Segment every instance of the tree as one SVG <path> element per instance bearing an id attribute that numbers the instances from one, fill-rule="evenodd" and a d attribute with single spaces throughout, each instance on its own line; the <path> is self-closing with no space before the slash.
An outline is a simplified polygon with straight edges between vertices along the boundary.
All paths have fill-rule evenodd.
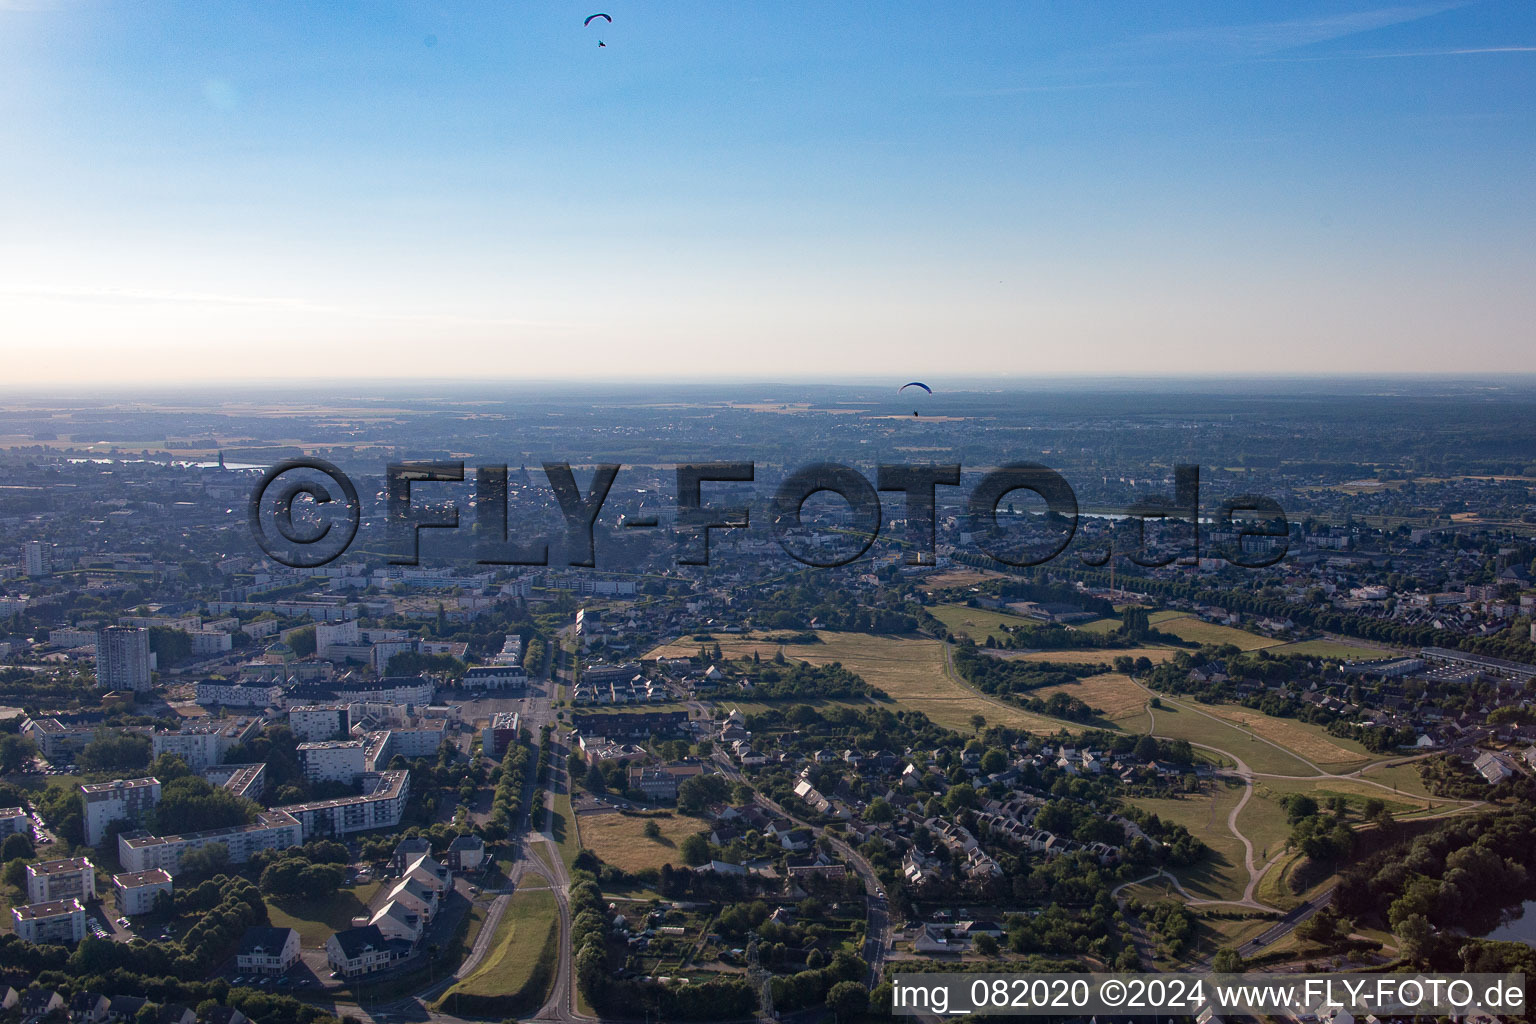
<path id="1" fill-rule="evenodd" d="M 167 752 L 160 755 L 151 762 L 148 769 L 148 774 L 161 782 L 162 786 L 176 780 L 193 774 L 184 759 L 178 754 Z"/>
<path id="2" fill-rule="evenodd" d="M 152 745 L 149 737 L 139 733 L 112 733 L 99 729 L 94 739 L 81 750 L 77 762 L 88 771 L 129 771 L 141 769 L 147 766 L 151 755 Z"/>
<path id="3" fill-rule="evenodd" d="M 0 845 L 0 861 L 8 862 L 20 858 L 30 858 L 36 855 L 30 835 L 17 832 L 9 836 Z"/>
<path id="4" fill-rule="evenodd" d="M 655 840 L 659 840 L 662 835 L 659 824 L 653 819 L 647 820 L 643 828 L 643 834 L 648 838 Z"/>
<path id="5" fill-rule="evenodd" d="M 842 981 L 832 986 L 826 997 L 826 1004 L 833 1012 L 839 1022 L 848 1021 L 866 1012 L 869 1007 L 869 993 L 862 984 L 854 981 Z"/>
<path id="6" fill-rule="evenodd" d="M 694 833 L 684 839 L 680 848 L 685 863 L 693 868 L 706 864 L 710 860 L 708 842 L 702 834 Z"/>
<path id="7" fill-rule="evenodd" d="M 31 738 L 12 734 L 0 735 L 0 771 L 7 774 L 16 772 L 30 763 L 37 754 L 36 744 Z"/>
<path id="8" fill-rule="evenodd" d="M 680 784 L 678 792 L 678 809 L 688 813 L 700 813 L 712 804 L 724 801 L 730 792 L 730 785 L 723 775 L 698 775 L 686 779 Z"/>
<path id="9" fill-rule="evenodd" d="M 970 718 L 970 723 L 975 730 L 979 733 L 986 726 L 986 720 L 985 716 L 979 713 L 974 713 Z"/>
<path id="10" fill-rule="evenodd" d="M 606 782 L 600 764 L 594 759 L 587 769 L 584 782 L 587 789 L 594 794 L 601 794 L 607 791 Z"/>
<path id="11" fill-rule="evenodd" d="M 6 862 L 3 873 L 3 879 L 6 884 L 20 890 L 25 894 L 27 875 L 26 871 L 28 860 L 21 858 L 17 858 Z M 24 898 L 22 902 L 26 902 Z"/>
<path id="12" fill-rule="evenodd" d="M 1217 951 L 1212 961 L 1212 969 L 1217 973 L 1242 973 L 1244 966 L 1244 960 L 1236 950 L 1229 948 L 1224 948 Z"/>
<path id="13" fill-rule="evenodd" d="M 974 948 L 981 956 L 994 957 L 999 953 L 999 944 L 996 938 L 988 934 L 978 934 L 974 941 Z"/>
<path id="14" fill-rule="evenodd" d="M 951 787 L 944 797 L 944 806 L 952 814 L 956 814 L 963 810 L 976 807 L 977 799 L 975 788 L 969 783 L 960 783 Z"/>
<path id="15" fill-rule="evenodd" d="M 298 658 L 305 658 L 314 654 L 317 648 L 315 627 L 311 626 L 299 630 L 289 635 L 288 644 Z"/>

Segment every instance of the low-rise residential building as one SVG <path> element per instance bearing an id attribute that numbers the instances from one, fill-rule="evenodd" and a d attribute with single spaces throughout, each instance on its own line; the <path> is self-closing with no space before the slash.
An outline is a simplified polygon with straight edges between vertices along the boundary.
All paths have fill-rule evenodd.
<path id="1" fill-rule="evenodd" d="M 455 871 L 467 872 L 477 870 L 485 858 L 485 842 L 477 835 L 463 835 L 455 838 L 448 848 L 446 856 L 449 868 Z"/>
<path id="2" fill-rule="evenodd" d="M 521 665 L 491 665 L 470 667 L 458 683 L 463 689 L 480 690 L 521 690 L 527 687 L 527 674 Z"/>
<path id="3" fill-rule="evenodd" d="M 26 871 L 26 886 L 29 903 L 42 903 L 74 898 L 87 902 L 96 899 L 95 867 L 88 858 L 72 858 L 28 864 Z"/>
<path id="4" fill-rule="evenodd" d="M 137 872 L 127 872 L 113 876 L 113 883 L 118 911 L 123 916 L 135 916 L 152 912 L 159 893 L 171 894 L 173 890 L 172 876 L 162 869 L 156 868 L 147 871 Z"/>
<path id="5" fill-rule="evenodd" d="M 295 929 L 269 926 L 251 926 L 244 933 L 235 959 L 238 971 L 264 975 L 279 975 L 285 973 L 297 963 L 300 957 L 300 935 Z"/>
<path id="6" fill-rule="evenodd" d="M 326 942 L 327 962 L 337 974 L 349 979 L 387 969 L 397 961 L 410 955 L 410 943 L 388 940 L 377 926 L 370 924 L 335 932 Z"/>

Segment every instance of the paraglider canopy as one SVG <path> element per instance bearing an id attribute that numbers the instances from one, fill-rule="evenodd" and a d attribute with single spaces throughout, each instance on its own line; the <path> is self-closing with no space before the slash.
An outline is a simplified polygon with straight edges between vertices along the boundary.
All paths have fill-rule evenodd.
<path id="1" fill-rule="evenodd" d="M 584 26 L 590 25 L 591 22 L 596 19 L 601 18 L 610 23 L 612 23 L 612 19 L 607 13 L 598 13 L 591 15 L 584 20 Z"/>
<path id="2" fill-rule="evenodd" d="M 932 395 L 932 389 L 924 383 L 920 382 L 910 382 L 899 388 L 899 392 L 911 387 L 916 387 L 920 388 L 926 392 Z"/>

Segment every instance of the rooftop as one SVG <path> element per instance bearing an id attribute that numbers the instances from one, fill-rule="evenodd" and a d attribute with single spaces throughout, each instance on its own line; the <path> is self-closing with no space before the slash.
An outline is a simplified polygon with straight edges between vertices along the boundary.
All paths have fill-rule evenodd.
<path id="1" fill-rule="evenodd" d="M 40 920 L 83 911 L 83 907 L 77 899 L 71 898 L 63 900 L 44 902 L 14 907 L 13 911 L 19 920 Z"/>

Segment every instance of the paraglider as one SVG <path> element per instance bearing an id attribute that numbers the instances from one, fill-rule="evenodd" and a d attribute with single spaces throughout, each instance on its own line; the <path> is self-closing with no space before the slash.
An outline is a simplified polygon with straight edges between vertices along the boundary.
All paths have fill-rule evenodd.
<path id="1" fill-rule="evenodd" d="M 931 395 L 933 393 L 931 387 L 924 383 L 914 381 L 902 385 L 898 390 L 898 394 L 905 391 L 907 388 L 916 387 Z M 912 416 L 917 417 L 919 414 L 915 409 Z"/>
<path id="2" fill-rule="evenodd" d="M 584 27 L 589 26 L 595 20 L 600 18 L 611 24 L 613 19 L 607 13 L 596 13 L 587 17 L 584 21 Z M 605 41 L 599 40 L 598 47 L 606 47 Z"/>

